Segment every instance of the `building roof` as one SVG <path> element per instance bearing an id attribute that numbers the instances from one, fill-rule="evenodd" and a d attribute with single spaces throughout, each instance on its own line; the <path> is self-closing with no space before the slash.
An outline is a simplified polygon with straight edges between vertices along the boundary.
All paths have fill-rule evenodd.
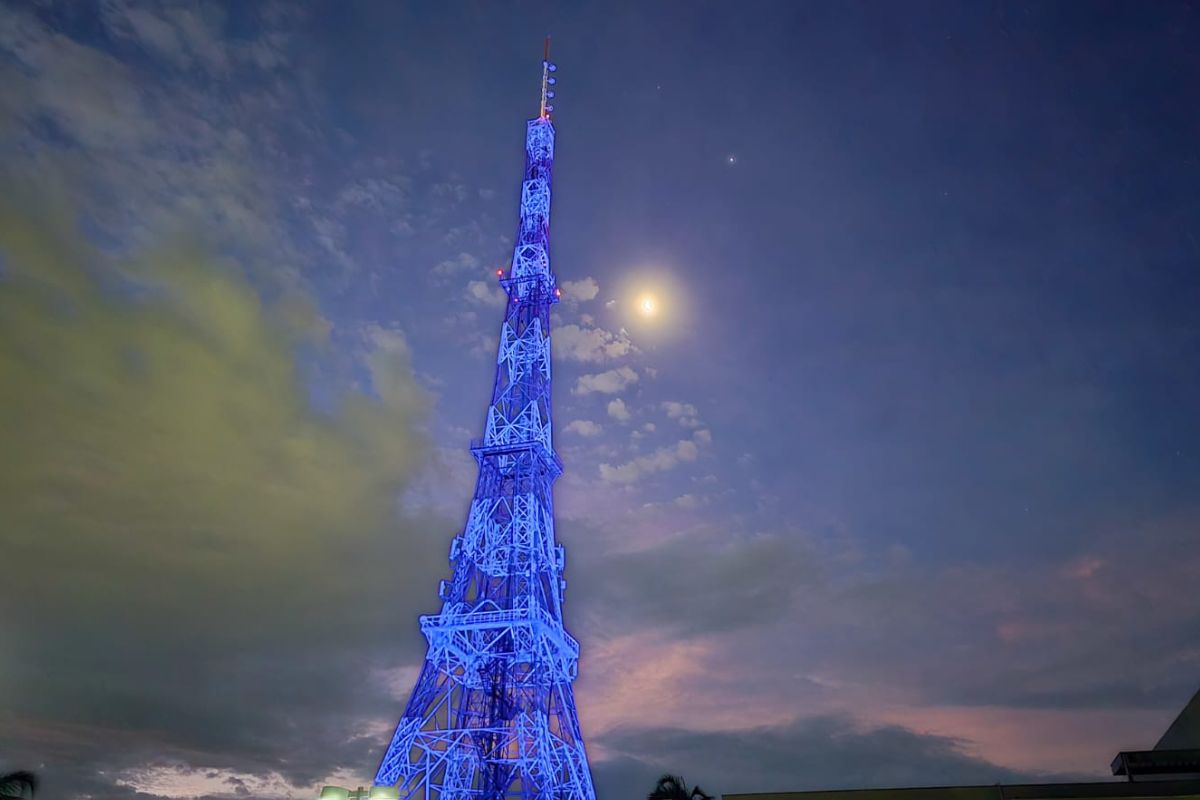
<path id="1" fill-rule="evenodd" d="M 1154 750 L 1171 750 L 1194 749 L 1200 748 L 1200 690 L 1198 690 L 1164 734 L 1155 746 Z"/>
<path id="2" fill-rule="evenodd" d="M 1149 776 L 1186 775 L 1194 777 L 1200 774 L 1200 749 L 1174 750 L 1157 749 L 1149 751 L 1121 751 L 1114 759 L 1111 765 L 1113 775 L 1129 776 L 1132 781 L 1136 775 Z"/>

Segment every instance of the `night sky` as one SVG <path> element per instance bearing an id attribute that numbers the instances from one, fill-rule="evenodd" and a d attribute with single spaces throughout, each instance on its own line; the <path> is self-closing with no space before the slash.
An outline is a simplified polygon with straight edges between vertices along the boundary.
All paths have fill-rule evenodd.
<path id="1" fill-rule="evenodd" d="M 558 533 L 568 552 L 567 624 L 584 646 L 577 700 L 601 800 L 641 797 L 666 769 L 717 792 L 1103 777 L 1117 750 L 1150 748 L 1200 683 L 1200 9 L 1196 2 L 1055 2 L 325 3 L 8 2 L 0 5 L 0 769 L 37 769 L 51 798 L 309 797 L 322 782 L 369 783 L 425 653 L 415 616 L 435 610 L 450 540 L 462 528 L 475 474 L 467 442 L 481 434 L 503 304 L 493 272 L 512 257 L 525 120 L 536 115 L 543 35 L 560 63 L 551 259 L 565 293 L 554 314 L 556 444 L 567 470 L 556 486 Z M 646 291 L 660 303 L 652 319 L 636 313 Z"/>

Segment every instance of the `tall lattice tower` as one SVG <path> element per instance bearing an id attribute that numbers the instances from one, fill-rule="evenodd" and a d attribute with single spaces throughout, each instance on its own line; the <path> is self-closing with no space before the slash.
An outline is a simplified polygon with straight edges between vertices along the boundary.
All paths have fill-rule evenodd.
<path id="1" fill-rule="evenodd" d="M 376 786 L 397 786 L 400 798 L 498 800 L 502 798 L 594 800 L 594 791 L 575 706 L 572 682 L 576 676 L 579 647 L 562 622 L 564 550 L 555 539 L 552 485 L 563 469 L 552 443 L 550 310 L 560 294 L 549 262 L 549 221 L 555 128 L 551 119 L 555 65 L 550 62 L 548 38 L 542 71 L 540 112 L 527 123 L 525 172 L 521 192 L 520 224 L 510 270 L 497 275 L 508 299 L 498 350 L 496 376 L 483 437 L 471 443 L 478 466 L 477 484 L 464 532 L 453 540 L 450 553 L 454 576 L 440 585 L 441 613 L 419 618 L 429 649 L 420 675 L 375 778 Z"/>

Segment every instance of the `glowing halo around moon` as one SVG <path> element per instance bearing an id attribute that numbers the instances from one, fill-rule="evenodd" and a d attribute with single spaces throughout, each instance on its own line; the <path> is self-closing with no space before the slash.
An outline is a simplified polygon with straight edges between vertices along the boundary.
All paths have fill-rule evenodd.
<path id="1" fill-rule="evenodd" d="M 671 271 L 660 268 L 630 270 L 621 280 L 609 305 L 621 326 L 643 344 L 659 343 L 674 339 L 687 329 L 687 285 Z"/>

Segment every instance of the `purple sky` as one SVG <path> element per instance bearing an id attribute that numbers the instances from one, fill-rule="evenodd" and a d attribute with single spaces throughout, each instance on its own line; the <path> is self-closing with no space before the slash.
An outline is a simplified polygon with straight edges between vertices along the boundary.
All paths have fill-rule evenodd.
<path id="1" fill-rule="evenodd" d="M 42 770 L 52 797 L 306 797 L 323 782 L 369 780 L 424 654 L 415 615 L 433 610 L 450 540 L 463 524 L 475 473 L 467 441 L 480 433 L 501 316 L 493 270 L 512 256 L 525 119 L 536 112 L 541 36 L 551 32 L 560 72 L 552 261 L 566 294 L 555 315 L 558 534 L 568 550 L 567 624 L 584 645 L 577 699 L 601 800 L 642 796 L 666 769 L 716 792 L 1103 777 L 1116 750 L 1150 747 L 1200 683 L 1200 322 L 1200 8 L 1194 3 L 520 3 L 104 3 L 0 5 L 0 476 L 0 544 L 12 569 L 0 611 L 0 767 Z M 631 301 L 650 286 L 664 305 L 659 323 L 637 319 Z"/>

